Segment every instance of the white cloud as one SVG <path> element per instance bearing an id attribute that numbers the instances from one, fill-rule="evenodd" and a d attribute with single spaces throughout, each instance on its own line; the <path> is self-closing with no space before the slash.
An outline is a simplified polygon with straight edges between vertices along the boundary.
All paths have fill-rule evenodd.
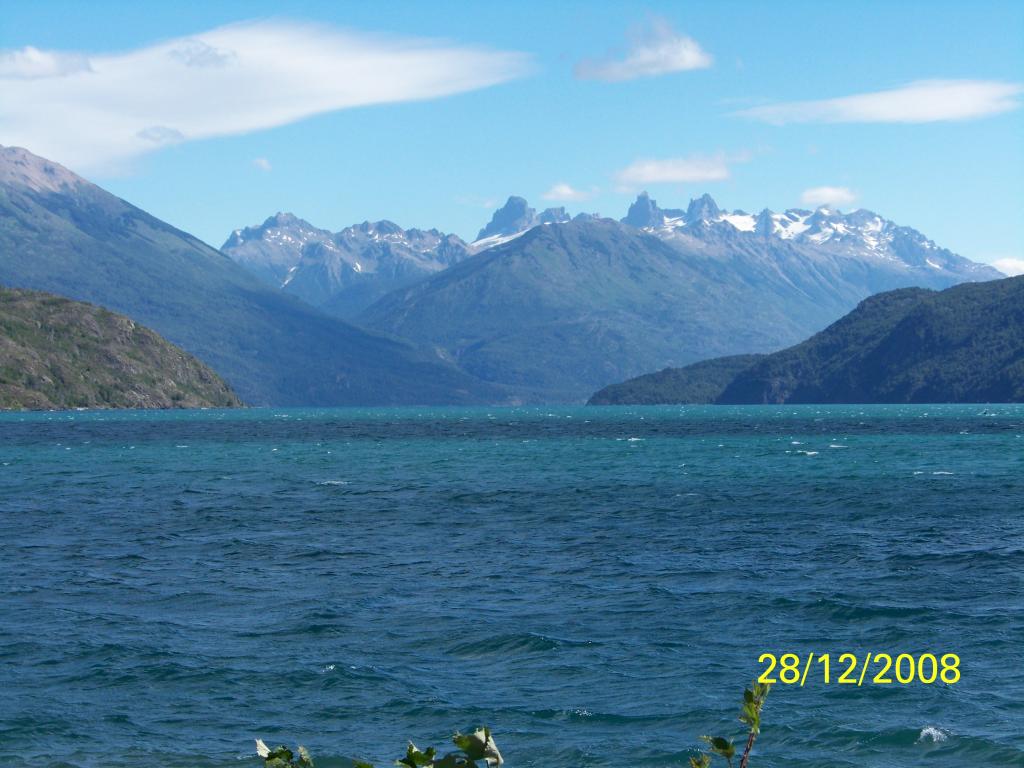
<path id="1" fill-rule="evenodd" d="M 992 266 L 1009 276 L 1015 276 L 1024 274 L 1024 258 L 1003 258 L 992 261 Z"/>
<path id="2" fill-rule="evenodd" d="M 267 21 L 240 23 L 122 53 L 86 57 L 29 49 L 0 53 L 0 144 L 21 146 L 76 169 L 110 168 L 165 145 L 206 138 L 241 134 L 291 123 L 317 114 L 358 106 L 435 98 L 490 86 L 525 74 L 531 64 L 524 54 L 415 39 L 373 36 L 320 25 Z"/>
<path id="3" fill-rule="evenodd" d="M 682 71 L 707 68 L 712 65 L 713 58 L 702 49 L 697 41 L 685 35 L 676 33 L 668 22 L 662 19 L 653 19 L 648 25 L 632 35 L 631 46 L 623 59 L 617 59 L 610 56 L 603 59 L 580 61 L 574 69 L 577 78 L 609 81 L 622 81 Z"/>
<path id="4" fill-rule="evenodd" d="M 713 156 L 694 155 L 682 158 L 654 159 L 642 159 L 635 161 L 615 175 L 616 182 L 623 188 L 627 189 L 648 184 L 667 183 L 686 183 L 728 180 L 730 174 L 728 160 L 723 153 Z"/>
<path id="5" fill-rule="evenodd" d="M 858 196 L 848 188 L 833 186 L 822 186 L 807 189 L 801 195 L 801 202 L 815 207 L 829 205 L 838 207 L 853 204 Z"/>
<path id="6" fill-rule="evenodd" d="M 268 159 L 264 157 L 258 157 L 254 158 L 252 162 L 253 166 L 263 171 L 268 172 L 272 170 L 272 165 Z"/>
<path id="7" fill-rule="evenodd" d="M 596 191 L 595 189 L 587 190 L 579 190 L 564 182 L 560 182 L 555 184 L 547 191 L 542 195 L 543 199 L 553 201 L 565 201 L 569 202 L 578 201 L 584 201 L 590 199 Z"/>
<path id="8" fill-rule="evenodd" d="M 0 51 L 0 79 L 31 79 L 63 76 L 68 74 L 89 70 L 88 58 L 80 54 L 43 51 L 30 46 L 18 50 Z"/>
<path id="9" fill-rule="evenodd" d="M 736 114 L 775 124 L 807 122 L 836 123 L 920 123 L 976 119 L 1015 110 L 1021 105 L 1019 97 L 1024 90 L 1024 84 L 993 81 L 955 80 L 924 80 L 893 89 L 825 100 L 787 102 L 746 109 Z"/>

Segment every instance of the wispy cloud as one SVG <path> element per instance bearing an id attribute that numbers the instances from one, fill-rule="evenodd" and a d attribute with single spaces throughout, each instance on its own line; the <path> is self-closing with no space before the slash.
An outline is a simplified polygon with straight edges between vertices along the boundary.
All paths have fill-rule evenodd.
<path id="1" fill-rule="evenodd" d="M 544 200 L 574 202 L 589 200 L 596 193 L 597 189 L 583 190 L 577 189 L 566 183 L 560 182 L 555 184 L 547 191 L 542 196 Z"/>
<path id="2" fill-rule="evenodd" d="M 1015 276 L 1024 274 L 1024 258 L 1002 258 L 993 261 L 991 265 L 1008 276 Z"/>
<path id="3" fill-rule="evenodd" d="M 694 39 L 676 32 L 665 19 L 655 18 L 631 35 L 630 46 L 624 57 L 618 58 L 611 54 L 604 58 L 583 60 L 575 66 L 575 75 L 582 79 L 593 79 L 614 82 L 661 75 L 674 72 L 707 68 L 712 65 L 713 59 Z"/>
<path id="4" fill-rule="evenodd" d="M 522 75 L 531 67 L 527 55 L 425 40 L 367 35 L 326 26 L 278 21 L 237 23 L 124 53 L 89 56 L 33 49 L 0 52 L 0 143 L 21 146 L 75 168 L 108 168 L 164 146 L 204 138 L 241 134 L 291 123 L 313 115 L 358 106 L 435 98 L 490 86 Z"/>
<path id="5" fill-rule="evenodd" d="M 25 79 L 29 80 L 39 78 L 58 77 L 90 69 L 88 58 L 81 54 L 73 53 L 42 51 L 30 45 L 18 50 L 0 51 L 0 78 L 9 79 Z"/>
<path id="6" fill-rule="evenodd" d="M 261 171 L 268 172 L 272 170 L 272 164 L 267 158 L 263 157 L 257 157 L 252 160 L 252 165 Z"/>
<path id="7" fill-rule="evenodd" d="M 658 159 L 639 159 L 615 174 L 615 179 L 620 188 L 629 189 L 648 184 L 667 183 L 691 183 L 727 180 L 730 175 L 729 162 L 743 160 L 743 155 L 730 158 L 723 153 L 711 156 L 693 155 L 686 157 Z"/>
<path id="8" fill-rule="evenodd" d="M 807 205 L 811 205 L 816 207 L 825 205 L 840 206 L 853 204 L 857 199 L 857 195 L 848 188 L 837 186 L 822 186 L 807 189 L 801 195 L 801 202 Z"/>
<path id="9" fill-rule="evenodd" d="M 735 114 L 775 124 L 810 122 L 829 123 L 920 123 L 977 119 L 1011 111 L 1021 106 L 1020 96 L 1024 89 L 1024 84 L 993 81 L 963 80 L 927 80 L 914 82 L 898 88 L 825 100 L 784 102 L 746 109 Z"/>

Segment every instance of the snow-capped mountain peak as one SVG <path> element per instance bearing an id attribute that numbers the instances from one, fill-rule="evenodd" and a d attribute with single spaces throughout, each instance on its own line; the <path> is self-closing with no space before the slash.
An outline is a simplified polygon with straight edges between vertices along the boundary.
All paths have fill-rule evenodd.
<path id="1" fill-rule="evenodd" d="M 367 221 L 347 227 L 335 233 L 318 228 L 291 214 L 280 213 L 268 218 L 262 225 L 235 230 L 221 248 L 224 252 L 274 286 L 343 317 L 350 317 L 385 292 L 401 287 L 442 269 L 469 255 L 470 251 L 460 238 L 431 229 L 405 229 L 390 220 Z"/>
<path id="2" fill-rule="evenodd" d="M 916 230 L 896 224 L 869 210 L 860 209 L 846 214 L 826 205 L 813 210 L 795 208 L 779 213 L 766 209 L 756 216 L 740 210 L 729 212 L 720 208 L 708 194 L 691 201 L 686 211 L 660 208 L 647 193 L 640 193 L 622 222 L 665 239 L 689 238 L 704 241 L 741 236 L 752 236 L 785 242 L 791 246 L 810 249 L 809 253 L 828 253 L 839 258 L 886 262 L 899 269 L 923 269 L 930 272 L 938 270 L 967 279 L 981 279 L 999 276 L 995 270 L 963 258 L 939 246 Z"/>
<path id="3" fill-rule="evenodd" d="M 546 209 L 539 214 L 522 197 L 510 196 L 505 204 L 494 212 L 490 222 L 480 230 L 477 237 L 471 245 L 473 251 L 478 252 L 512 240 L 539 225 L 568 222 L 571 218 L 566 212 L 564 207 L 550 208 Z"/>

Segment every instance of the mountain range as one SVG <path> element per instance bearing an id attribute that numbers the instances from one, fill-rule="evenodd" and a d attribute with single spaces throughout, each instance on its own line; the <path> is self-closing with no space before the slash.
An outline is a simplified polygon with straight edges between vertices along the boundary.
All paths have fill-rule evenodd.
<path id="1" fill-rule="evenodd" d="M 481 251 L 512 239 L 538 225 L 569 221 L 564 208 L 550 208 L 538 214 L 523 198 L 513 196 L 498 210 L 472 243 L 438 230 L 404 229 L 392 221 L 363 222 L 334 233 L 317 227 L 289 213 L 277 213 L 258 225 L 234 230 L 221 247 L 222 251 L 268 284 L 336 316 L 350 320 L 388 292 L 409 286 Z"/>
<path id="2" fill-rule="evenodd" d="M 706 194 L 682 209 L 662 209 L 644 192 L 621 220 L 551 208 L 538 213 L 523 198 L 510 197 L 471 243 L 436 229 L 403 229 L 390 221 L 364 222 L 332 233 L 284 212 L 230 235 L 221 253 L 61 167 L 18 148 L 0 148 L 0 284 L 48 291 L 101 305 L 148 326 L 213 367 L 250 404 L 304 405 L 580 402 L 599 387 L 649 371 L 728 355 L 771 352 L 793 344 L 830 324 L 872 293 L 909 286 L 935 288 L 1001 277 L 997 271 L 955 255 L 917 232 L 862 209 L 848 214 L 826 208 L 753 214 L 723 210 Z"/>
<path id="3" fill-rule="evenodd" d="M 472 250 L 461 238 L 435 230 L 403 229 L 391 221 L 364 222 L 333 233 L 318 228 L 291 214 L 278 213 L 257 226 L 235 230 L 220 249 L 267 284 L 336 316 L 350 319 L 389 291 L 408 286 L 469 256 Z"/>
<path id="4" fill-rule="evenodd" d="M 1000 278 L 998 271 L 951 253 L 916 231 L 863 210 L 845 214 L 826 208 L 751 215 L 741 211 L 725 212 L 707 195 L 692 201 L 686 210 L 662 210 L 647 194 L 640 195 L 621 222 L 592 215 L 536 225 L 520 233 L 501 232 L 502 241 L 408 287 L 392 291 L 353 318 L 358 324 L 433 346 L 473 376 L 504 387 L 529 400 L 580 401 L 600 386 L 648 371 L 724 355 L 772 351 L 791 345 L 830 324 L 872 293 L 908 286 L 943 288 L 961 282 Z"/>
<path id="5" fill-rule="evenodd" d="M 939 292 L 913 287 L 874 295 L 859 304 L 855 310 L 802 343 L 773 354 L 726 358 L 650 374 L 602 389 L 589 400 L 594 405 L 693 403 L 743 404 L 826 403 L 1024 402 L 1024 276 L 981 283 L 958 285 Z"/>
<path id="6" fill-rule="evenodd" d="M 0 285 L 46 291 L 103 306 L 148 326 L 214 368 L 248 404 L 307 405 L 460 403 L 493 402 L 502 397 L 493 387 L 472 378 L 432 352 L 349 324 L 265 284 L 224 254 L 92 184 L 63 167 L 18 148 L 0 148 Z"/>

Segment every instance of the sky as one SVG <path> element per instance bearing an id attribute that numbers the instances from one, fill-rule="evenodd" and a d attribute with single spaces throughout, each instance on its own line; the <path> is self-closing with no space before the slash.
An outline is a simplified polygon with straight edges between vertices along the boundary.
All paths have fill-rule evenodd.
<path id="1" fill-rule="evenodd" d="M 471 239 L 509 195 L 523 195 L 537 209 L 554 205 L 621 218 L 638 191 L 646 190 L 664 207 L 680 207 L 706 191 L 724 208 L 753 212 L 828 204 L 845 211 L 865 207 L 924 233 L 943 247 L 1012 272 L 1024 272 L 1024 2 L 698 2 L 375 2 L 152 2 L 0 0 L 0 144 L 21 146 L 67 166 L 134 204 L 218 247 L 235 230 L 287 210 L 327 230 L 385 217 L 406 227 L 436 228 Z"/>

